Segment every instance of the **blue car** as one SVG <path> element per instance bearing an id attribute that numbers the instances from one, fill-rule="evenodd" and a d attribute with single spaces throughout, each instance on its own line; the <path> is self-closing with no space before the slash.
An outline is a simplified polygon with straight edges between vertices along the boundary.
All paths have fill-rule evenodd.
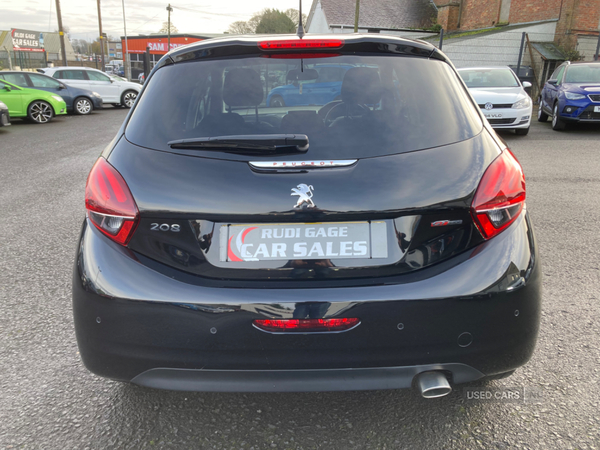
<path id="1" fill-rule="evenodd" d="M 546 83 L 540 95 L 539 102 L 538 121 L 546 122 L 548 117 L 552 117 L 552 129 L 557 130 L 564 130 L 568 123 L 578 122 L 587 123 L 600 123 L 600 62 L 565 62 L 557 68 Z"/>
<path id="2" fill-rule="evenodd" d="M 314 79 L 310 80 L 299 78 L 299 70 L 290 70 L 286 78 L 287 85 L 277 87 L 271 90 L 266 101 L 267 105 L 271 107 L 293 106 L 324 105 L 335 100 L 339 100 L 341 96 L 342 81 L 346 72 L 353 67 L 352 65 L 330 64 L 317 64 L 311 69 L 305 69 L 305 72 L 315 73 Z"/>
<path id="3" fill-rule="evenodd" d="M 24 88 L 38 89 L 57 94 L 64 99 L 67 107 L 67 112 L 82 115 L 90 114 L 95 109 L 101 109 L 103 106 L 103 101 L 100 95 L 91 91 L 66 85 L 56 79 L 40 73 L 36 73 L 19 71 L 2 71 L 0 74 L 0 79 Z"/>

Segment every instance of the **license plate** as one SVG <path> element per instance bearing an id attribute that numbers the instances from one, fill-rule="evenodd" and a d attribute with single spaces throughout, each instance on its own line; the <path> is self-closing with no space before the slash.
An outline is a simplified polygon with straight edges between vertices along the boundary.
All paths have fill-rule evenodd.
<path id="1" fill-rule="evenodd" d="M 489 119 L 492 118 L 501 118 L 503 117 L 502 114 L 488 114 L 484 116 Z"/>
<path id="2" fill-rule="evenodd" d="M 594 112 L 600 113 L 600 106 L 594 106 Z"/>
<path id="3" fill-rule="evenodd" d="M 355 259 L 388 258 L 387 239 L 387 227 L 384 221 L 369 222 L 309 223 L 287 224 L 229 224 L 220 226 L 220 261 L 225 262 L 239 262 L 306 260 Z"/>

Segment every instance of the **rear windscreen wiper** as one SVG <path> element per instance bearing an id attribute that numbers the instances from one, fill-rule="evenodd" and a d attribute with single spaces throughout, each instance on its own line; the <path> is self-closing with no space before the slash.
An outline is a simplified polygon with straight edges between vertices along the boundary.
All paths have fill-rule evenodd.
<path id="1" fill-rule="evenodd" d="M 187 139 L 175 140 L 168 142 L 169 146 L 174 149 L 192 149 L 212 151 L 220 151 L 236 153 L 250 154 L 269 153 L 304 153 L 308 150 L 309 144 L 308 136 L 300 134 L 268 134 L 264 135 L 237 135 L 210 137 L 204 137 Z"/>

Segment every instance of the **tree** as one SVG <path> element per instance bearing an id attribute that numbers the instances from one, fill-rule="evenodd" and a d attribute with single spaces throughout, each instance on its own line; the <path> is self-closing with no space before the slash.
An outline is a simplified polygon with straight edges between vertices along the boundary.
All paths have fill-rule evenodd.
<path id="1" fill-rule="evenodd" d="M 91 52 L 97 54 L 101 54 L 101 47 L 99 38 L 95 38 L 97 39 L 91 43 Z"/>
<path id="2" fill-rule="evenodd" d="M 71 43 L 74 49 L 77 53 L 83 54 L 87 54 L 89 53 L 90 43 L 88 42 L 84 39 L 73 39 L 72 38 Z M 98 48 L 99 50 L 99 45 Z"/>
<path id="3" fill-rule="evenodd" d="M 296 26 L 297 27 L 299 23 L 299 10 L 291 8 L 285 11 L 285 15 L 289 17 Z M 302 17 L 304 26 L 306 26 L 307 18 L 306 14 L 303 14 Z"/>
<path id="4" fill-rule="evenodd" d="M 165 21 L 162 26 L 158 33 L 163 34 L 168 34 L 169 32 L 169 25 L 167 21 Z M 173 22 L 171 22 L 170 27 L 170 34 L 174 34 L 178 33 L 178 29 L 174 26 Z"/>
<path id="5" fill-rule="evenodd" d="M 253 15 L 251 19 L 246 22 L 240 21 L 235 22 L 230 25 L 228 31 L 231 34 L 253 34 L 257 33 L 268 34 L 293 33 L 297 30 L 299 11 L 291 8 L 284 12 L 274 9 L 267 8 Z M 306 16 L 303 14 L 303 21 L 306 22 Z"/>
<path id="6" fill-rule="evenodd" d="M 255 30 L 250 26 L 248 22 L 242 21 L 238 21 L 231 23 L 228 29 L 228 33 L 231 34 L 253 34 Z"/>
<path id="7" fill-rule="evenodd" d="M 256 28 L 256 34 L 277 34 L 294 33 L 296 30 L 296 24 L 283 12 L 276 9 L 267 9 L 263 14 Z"/>

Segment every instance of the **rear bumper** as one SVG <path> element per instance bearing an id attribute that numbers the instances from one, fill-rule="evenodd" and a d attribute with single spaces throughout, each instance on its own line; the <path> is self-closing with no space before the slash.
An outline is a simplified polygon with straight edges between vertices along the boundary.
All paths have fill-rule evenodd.
<path id="1" fill-rule="evenodd" d="M 455 384 L 513 370 L 527 362 L 533 351 L 538 333 L 541 293 L 541 277 L 533 233 L 527 220 L 523 215 L 504 233 L 472 250 L 466 260 L 445 271 L 412 283 L 344 288 L 278 289 L 237 289 L 208 287 L 180 282 L 151 270 L 137 261 L 134 253 L 111 242 L 91 226 L 84 224 L 74 273 L 73 300 L 76 333 L 82 359 L 88 369 L 99 375 L 156 388 L 209 391 L 303 391 L 408 388 L 415 375 L 425 370 L 445 370 Z M 361 325 L 347 332 L 334 334 L 273 335 L 258 330 L 251 325 L 254 318 L 359 317 Z"/>
<path id="2" fill-rule="evenodd" d="M 251 371 L 237 370 L 173 369 L 165 368 L 151 369 L 135 377 L 131 383 L 152 388 L 187 391 L 237 392 L 298 392 L 397 389 L 411 387 L 414 377 L 423 372 L 440 371 L 451 374 L 453 383 L 464 383 L 482 378 L 484 374 L 466 365 L 452 363 L 398 367 L 380 367 L 372 368 L 299 370 L 255 370 Z"/>

